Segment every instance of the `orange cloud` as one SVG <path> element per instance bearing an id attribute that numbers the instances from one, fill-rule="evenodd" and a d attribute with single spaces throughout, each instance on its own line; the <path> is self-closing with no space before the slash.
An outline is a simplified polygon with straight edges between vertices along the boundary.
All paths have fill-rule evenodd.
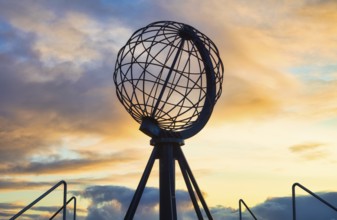
<path id="1" fill-rule="evenodd" d="M 23 174 L 27 175 L 36 174 L 46 174 L 50 175 L 61 174 L 77 174 L 94 170 L 96 171 L 109 169 L 120 164 L 124 164 L 133 161 L 137 159 L 137 155 L 123 152 L 125 153 L 118 153 L 107 155 L 103 155 L 92 153 L 86 153 L 79 158 L 69 159 L 59 159 L 58 155 L 54 156 L 52 155 L 48 156 L 48 161 L 35 162 L 35 161 L 26 162 L 8 163 L 6 167 L 0 171 L 0 173 L 14 175 L 18 174 L 22 175 Z"/>

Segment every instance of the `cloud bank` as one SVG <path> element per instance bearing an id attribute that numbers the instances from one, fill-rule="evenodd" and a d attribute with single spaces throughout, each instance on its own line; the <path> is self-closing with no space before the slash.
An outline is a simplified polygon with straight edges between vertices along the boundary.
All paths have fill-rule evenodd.
<path id="1" fill-rule="evenodd" d="M 134 190 L 120 186 L 93 186 L 85 189 L 84 191 L 75 193 L 78 197 L 90 200 L 90 204 L 88 208 L 88 213 L 87 220 L 95 220 L 122 219 L 126 212 L 134 192 Z M 270 198 L 262 203 L 250 208 L 256 216 L 259 220 L 283 220 L 292 219 L 292 201 L 291 197 L 279 197 L 277 198 Z M 297 218 L 309 220 L 326 219 L 337 219 L 337 212 L 325 206 L 315 198 L 310 196 L 296 196 L 297 212 Z M 159 192 L 157 188 L 146 188 L 144 192 L 140 203 L 136 213 L 135 219 L 158 219 L 158 208 Z M 177 190 L 177 195 L 178 219 L 196 219 L 196 215 L 192 204 L 191 204 L 188 192 L 181 190 Z M 216 207 L 209 207 L 214 219 L 221 220 L 231 220 L 238 219 L 238 210 L 220 205 Z M 328 193 L 319 193 L 319 196 L 334 206 L 337 206 L 337 192 L 330 192 Z M 245 211 L 242 216 L 249 217 L 249 213 Z"/>

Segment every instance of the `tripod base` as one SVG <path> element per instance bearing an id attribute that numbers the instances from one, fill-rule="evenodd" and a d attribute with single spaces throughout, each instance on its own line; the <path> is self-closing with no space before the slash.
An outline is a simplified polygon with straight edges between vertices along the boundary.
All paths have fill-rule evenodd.
<path id="1" fill-rule="evenodd" d="M 177 159 L 192 202 L 197 215 L 199 219 L 203 219 L 203 216 L 197 200 L 197 196 L 201 203 L 207 217 L 212 220 L 213 219 L 208 208 L 191 170 L 183 153 L 181 147 L 184 142 L 180 139 L 169 138 L 167 139 L 163 139 L 151 140 L 151 143 L 154 147 L 132 200 L 124 219 L 127 220 L 132 220 L 134 216 L 148 179 L 156 159 L 159 159 L 160 180 L 159 183 L 160 193 L 159 198 L 160 216 L 160 220 L 176 220 L 177 218 L 176 204 L 175 187 L 175 162 Z"/>

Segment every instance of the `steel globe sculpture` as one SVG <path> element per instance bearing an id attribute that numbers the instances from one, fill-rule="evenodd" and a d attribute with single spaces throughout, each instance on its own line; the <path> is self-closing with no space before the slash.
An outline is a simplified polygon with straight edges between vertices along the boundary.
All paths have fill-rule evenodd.
<path id="1" fill-rule="evenodd" d="M 212 112 L 214 106 L 221 93 L 221 88 L 223 77 L 223 67 L 217 47 L 208 37 L 189 25 L 170 21 L 162 21 L 153 23 L 136 31 L 131 37 L 123 48 L 119 51 L 114 74 L 114 81 L 116 86 L 118 98 L 125 108 L 134 119 L 142 125 L 141 130 L 152 137 L 164 135 L 177 137 L 188 138 L 200 131 L 207 122 Z"/>
<path id="2" fill-rule="evenodd" d="M 116 88 L 117 97 L 128 112 L 140 125 L 140 130 L 151 137 L 151 143 L 154 147 L 132 200 L 125 216 L 126 220 L 133 219 L 140 200 L 155 161 L 159 159 L 159 214 L 161 220 L 177 220 L 175 188 L 175 162 L 178 162 L 198 219 L 202 219 L 205 214 L 209 219 L 213 219 L 181 148 L 185 139 L 189 138 L 198 133 L 208 121 L 212 113 L 214 106 L 221 95 L 223 78 L 223 65 L 217 47 L 208 37 L 193 27 L 182 23 L 170 21 L 161 21 L 152 23 L 136 31 L 118 53 L 114 73 L 114 81 Z M 204 210 L 199 207 L 199 200 Z"/>

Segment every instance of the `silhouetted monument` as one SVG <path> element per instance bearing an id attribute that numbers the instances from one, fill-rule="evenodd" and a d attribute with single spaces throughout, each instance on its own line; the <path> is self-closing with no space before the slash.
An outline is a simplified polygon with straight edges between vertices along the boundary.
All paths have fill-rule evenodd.
<path id="1" fill-rule="evenodd" d="M 198 198 L 208 219 L 212 219 L 210 212 L 194 177 L 181 148 L 185 139 L 189 138 L 196 134 L 205 126 L 211 115 L 215 104 L 221 94 L 221 89 L 223 78 L 223 67 L 217 47 L 208 37 L 189 25 L 171 21 L 161 21 L 152 23 L 147 26 L 136 31 L 118 53 L 114 74 L 114 81 L 118 98 L 128 112 L 140 125 L 140 130 L 151 138 L 151 143 L 154 147 L 131 203 L 124 219 L 133 219 L 147 181 L 155 160 L 159 158 L 160 179 L 159 183 L 160 193 L 159 197 L 160 215 L 160 220 L 177 220 L 175 189 L 175 159 L 178 162 L 192 202 L 199 220 L 204 218 L 198 203 Z"/>

